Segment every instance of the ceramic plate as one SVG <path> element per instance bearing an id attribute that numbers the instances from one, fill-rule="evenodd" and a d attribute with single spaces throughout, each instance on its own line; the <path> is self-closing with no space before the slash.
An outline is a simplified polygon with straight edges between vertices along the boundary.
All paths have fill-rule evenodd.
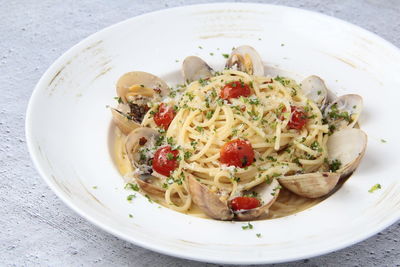
<path id="1" fill-rule="evenodd" d="M 319 14 L 287 7 L 257 4 L 224 3 L 189 6 L 164 10 L 135 17 L 105 29 L 87 38 L 66 52 L 47 70 L 35 88 L 27 110 L 26 133 L 30 153 L 40 174 L 59 197 L 80 215 L 106 231 L 140 246 L 169 255 L 207 262 L 241 264 L 276 263 L 317 256 L 354 244 L 382 230 L 400 218 L 400 183 L 398 179 L 399 168 L 398 113 L 400 54 L 397 48 L 375 35 L 351 24 Z M 123 189 L 124 183 L 113 162 L 110 149 L 112 127 L 110 110 L 105 107 L 114 103 L 116 81 L 123 73 L 134 70 L 147 71 L 163 78 L 172 85 L 181 82 L 180 67 L 183 58 L 189 55 L 200 55 L 216 69 L 222 68 L 225 60 L 221 53 L 230 53 L 232 46 L 251 45 L 259 51 L 266 66 L 277 67 L 292 72 L 294 77 L 303 77 L 314 74 L 324 78 L 329 88 L 338 94 L 355 93 L 363 96 L 365 108 L 359 123 L 369 138 L 366 154 L 356 173 L 333 195 L 316 206 L 291 216 L 273 220 L 255 221 L 253 230 L 242 230 L 243 222 L 224 222 L 192 217 L 159 206 L 140 195 L 130 203 L 125 199 L 130 192 Z M 379 182 L 383 188 L 369 194 L 368 189 Z"/>

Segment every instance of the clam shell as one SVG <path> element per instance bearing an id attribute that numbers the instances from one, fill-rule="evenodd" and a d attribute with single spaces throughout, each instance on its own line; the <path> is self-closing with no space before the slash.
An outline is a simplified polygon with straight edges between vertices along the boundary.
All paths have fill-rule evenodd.
<path id="1" fill-rule="evenodd" d="M 354 128 L 347 128 L 340 131 L 333 133 L 329 138 L 327 143 L 328 155 L 328 159 L 330 162 L 337 159 L 341 162 L 341 166 L 337 172 L 341 174 L 341 178 L 349 174 L 355 170 L 358 166 L 363 156 L 364 156 L 367 144 L 367 135 L 362 130 Z"/>
<path id="2" fill-rule="evenodd" d="M 304 79 L 301 83 L 301 87 L 305 96 L 317 104 L 320 108 L 324 106 L 327 98 L 328 92 L 328 90 L 324 82 L 320 77 L 313 75 Z"/>
<path id="3" fill-rule="evenodd" d="M 136 177 L 136 181 L 142 190 L 150 194 L 157 196 L 161 198 L 164 197 L 165 191 L 166 190 L 149 182 L 149 180 L 143 180 L 138 177 Z"/>
<path id="4" fill-rule="evenodd" d="M 352 128 L 357 123 L 363 108 L 363 102 L 362 97 L 356 94 L 347 94 L 339 97 L 334 101 L 327 106 L 324 112 L 324 116 L 327 120 L 330 125 L 335 125 L 337 131 L 346 128 Z M 351 118 L 350 122 L 340 118 L 336 119 L 331 116 L 332 109 L 335 104 L 338 113 L 347 112 Z"/>
<path id="5" fill-rule="evenodd" d="M 309 198 L 317 198 L 325 195 L 329 193 L 336 185 L 341 175 L 337 173 L 327 172 L 321 173 L 311 173 L 288 176 L 279 178 L 280 184 L 289 190 L 298 195 Z"/>
<path id="6" fill-rule="evenodd" d="M 213 72 L 212 68 L 203 60 L 200 58 L 196 56 L 188 56 L 190 57 L 186 57 L 182 64 L 182 74 L 184 78 L 185 81 L 189 83 L 196 80 L 208 78 L 212 76 L 212 72 Z"/>
<path id="7" fill-rule="evenodd" d="M 269 209 L 278 197 L 280 191 L 279 187 L 279 183 L 275 178 L 269 185 L 265 182 L 251 190 L 257 192 L 258 197 L 261 198 L 262 206 L 253 209 L 236 211 L 236 217 L 240 220 L 253 220 L 267 213 Z"/>
<path id="8" fill-rule="evenodd" d="M 117 90 L 117 95 L 122 99 L 123 103 L 127 103 L 129 97 L 140 96 L 145 96 L 150 98 L 159 96 L 164 97 L 169 94 L 169 88 L 167 84 L 163 80 L 156 76 L 152 74 L 146 72 L 138 71 L 134 71 L 123 74 L 118 81 L 116 86 Z"/>
<path id="9" fill-rule="evenodd" d="M 132 131 L 137 128 L 141 125 L 132 120 L 127 118 L 127 116 L 125 115 L 120 111 L 116 109 L 112 108 L 111 109 L 112 117 L 113 121 L 121 131 L 123 134 L 127 135 Z"/>
<path id="10" fill-rule="evenodd" d="M 251 46 L 243 45 L 245 46 L 240 46 L 233 50 L 228 59 L 226 63 L 226 68 L 232 68 L 236 64 L 238 70 L 243 71 L 249 74 L 257 76 L 264 76 L 264 66 L 261 58 L 257 51 Z"/>
<path id="11" fill-rule="evenodd" d="M 323 196 L 329 193 L 336 185 L 341 177 L 344 177 L 352 173 L 358 166 L 365 152 L 367 144 L 367 135 L 362 130 L 353 128 L 347 128 L 336 132 L 330 136 L 327 143 L 328 155 L 328 161 L 339 160 L 341 163 L 341 167 L 335 172 L 320 172 L 294 175 L 278 178 L 280 183 L 289 190 L 298 195 L 310 198 L 315 198 Z"/>
<path id="12" fill-rule="evenodd" d="M 233 218 L 234 214 L 228 206 L 226 202 L 220 200 L 217 194 L 210 191 L 206 186 L 202 184 L 194 178 L 190 176 L 188 179 L 189 189 L 193 201 L 205 214 L 214 219 L 221 220 L 230 220 Z"/>
<path id="13" fill-rule="evenodd" d="M 142 166 L 139 162 L 140 156 L 138 152 L 139 148 L 145 146 L 149 146 L 153 144 L 154 144 L 155 140 L 159 135 L 159 133 L 155 130 L 151 128 L 143 127 L 139 128 L 137 128 L 134 130 L 127 136 L 125 145 L 128 156 L 131 162 L 134 167 L 139 168 Z M 142 146 L 140 145 L 140 141 L 143 136 L 146 140 L 146 143 Z"/>

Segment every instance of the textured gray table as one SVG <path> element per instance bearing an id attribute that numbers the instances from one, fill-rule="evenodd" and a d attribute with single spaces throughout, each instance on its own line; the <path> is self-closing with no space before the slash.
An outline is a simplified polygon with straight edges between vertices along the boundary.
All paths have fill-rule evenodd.
<path id="1" fill-rule="evenodd" d="M 210 1 L 159 0 L 141 1 L 124 0 L 106 1 L 75 1 L 71 0 L 11 1 L 1 0 L 0 5 L 0 142 L 0 266 L 89 266 L 93 265 L 104 266 L 116 265 L 121 266 L 203 266 L 203 264 L 175 258 L 155 253 L 128 243 L 100 230 L 81 218 L 63 204 L 45 184 L 33 167 L 26 148 L 24 133 L 24 123 L 26 107 L 34 85 L 50 64 L 65 51 L 80 40 L 105 27 L 125 19 L 148 12 L 165 8 Z M 270 0 L 265 2 L 298 7 L 324 13 L 351 22 L 374 32 L 400 47 L 400 0 L 383 1 L 379 0 L 360 1 L 352 0 L 316 1 L 308 0 L 298 1 L 294 0 L 276 1 Z M 400 222 L 397 223 L 379 234 L 361 243 L 334 253 L 285 265 L 294 266 L 400 266 Z"/>

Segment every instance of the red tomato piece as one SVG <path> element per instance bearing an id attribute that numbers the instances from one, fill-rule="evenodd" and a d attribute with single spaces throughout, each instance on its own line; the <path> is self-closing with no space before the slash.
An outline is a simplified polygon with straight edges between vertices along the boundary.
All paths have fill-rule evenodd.
<path id="1" fill-rule="evenodd" d="M 161 103 L 158 109 L 157 113 L 154 114 L 154 120 L 157 126 L 164 128 L 165 130 L 167 129 L 174 118 L 175 117 L 175 113 L 174 109 L 166 104 L 162 103 Z"/>
<path id="2" fill-rule="evenodd" d="M 288 127 L 291 129 L 301 130 L 307 122 L 307 116 L 303 108 L 294 106 L 291 106 L 291 114 L 289 124 L 288 122 Z"/>
<path id="3" fill-rule="evenodd" d="M 220 97 L 225 100 L 229 100 L 231 98 L 237 98 L 241 96 L 248 97 L 251 93 L 249 85 L 239 81 L 235 81 L 228 83 L 222 88 L 220 93 Z"/>
<path id="4" fill-rule="evenodd" d="M 235 197 L 231 202 L 231 207 L 234 211 L 241 210 L 247 210 L 256 208 L 260 206 L 261 205 L 260 201 L 256 198 L 252 197 Z"/>
<path id="5" fill-rule="evenodd" d="M 155 153 L 154 156 L 152 163 L 152 169 L 159 173 L 166 176 L 170 176 L 171 172 L 175 170 L 178 166 L 178 162 L 177 158 L 179 154 L 178 150 L 172 150 L 171 146 L 160 147 Z"/>
<path id="6" fill-rule="evenodd" d="M 224 143 L 220 151 L 220 162 L 229 166 L 241 167 L 242 168 L 246 167 L 250 165 L 254 162 L 254 151 L 251 145 L 248 141 L 237 139 Z"/>

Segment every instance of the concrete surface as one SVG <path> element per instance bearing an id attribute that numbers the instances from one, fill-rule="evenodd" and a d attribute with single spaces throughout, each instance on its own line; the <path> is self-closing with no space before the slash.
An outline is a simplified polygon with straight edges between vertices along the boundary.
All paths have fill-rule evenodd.
<path id="1" fill-rule="evenodd" d="M 0 0 L 0 9 L 0 168 L 0 266 L 111 266 L 203 266 L 204 264 L 175 258 L 155 253 L 128 243 L 100 230 L 81 218 L 63 204 L 45 184 L 33 167 L 27 151 L 24 134 L 24 123 L 26 107 L 34 85 L 50 64 L 65 51 L 80 40 L 105 27 L 125 19 L 148 12 L 165 8 L 210 1 L 173 0 L 169 1 L 134 1 L 130 0 L 96 1 L 51 0 L 31 1 L 26 0 L 12 1 Z M 385 38 L 400 47 L 400 1 L 392 0 L 388 1 L 372 0 L 365 1 L 347 0 L 320 1 L 304 0 L 300 1 L 292 0 L 277 1 L 267 0 L 262 2 L 293 6 L 320 12 L 340 18 L 365 28 Z M 381 233 L 361 243 L 328 255 L 278 266 L 400 266 L 400 221 Z"/>

